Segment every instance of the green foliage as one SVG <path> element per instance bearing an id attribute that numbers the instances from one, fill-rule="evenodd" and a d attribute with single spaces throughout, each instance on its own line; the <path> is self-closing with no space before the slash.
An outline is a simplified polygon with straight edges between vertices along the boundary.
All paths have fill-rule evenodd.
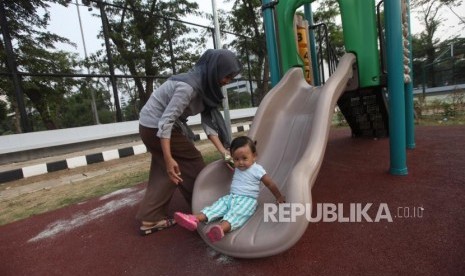
<path id="1" fill-rule="evenodd" d="M 108 19 L 109 35 L 114 46 L 114 62 L 117 69 L 135 76 L 155 76 L 172 73 L 171 69 L 173 65 L 184 70 L 191 67 L 198 57 L 201 51 L 194 51 L 201 48 L 204 39 L 195 35 L 196 29 L 178 21 L 168 20 L 168 19 L 178 19 L 189 14 L 197 14 L 198 4 L 186 0 L 172 1 L 144 1 L 140 0 L 128 1 L 117 0 L 104 8 Z M 142 78 L 134 78 L 134 83 L 141 106 L 145 103 L 153 90 L 154 77 Z M 93 61 L 92 65 L 96 68 L 100 68 L 100 64 L 104 63 L 105 56 L 102 52 L 91 57 Z M 173 52 L 176 56 L 174 60 L 171 59 L 170 39 L 172 43 Z"/>
<path id="2" fill-rule="evenodd" d="M 414 101 L 414 110 L 415 118 L 418 120 L 422 119 L 423 115 L 423 113 L 426 109 L 426 103 L 425 96 L 418 96 Z"/>
<path id="3" fill-rule="evenodd" d="M 463 126 L 465 115 L 465 90 L 457 89 L 446 97 L 442 98 L 435 98 L 434 96 L 430 98 L 421 96 L 416 98 L 414 102 L 415 116 L 417 123 L 424 125 L 435 125 L 439 124 L 452 125 L 458 124 Z"/>
<path id="4" fill-rule="evenodd" d="M 113 59 L 118 73 L 151 77 L 146 78 L 118 79 L 117 85 L 124 102 L 122 106 L 125 120 L 136 120 L 140 109 L 158 84 L 165 80 L 154 76 L 166 76 L 171 74 L 174 66 L 177 73 L 190 69 L 198 57 L 203 52 L 207 36 L 200 29 L 172 19 L 179 19 L 189 14 L 202 15 L 198 11 L 198 4 L 189 0 L 169 1 L 127 0 L 113 0 L 105 9 L 108 21 Z M 49 8 L 50 3 L 68 4 L 66 0 L 4 0 L 5 12 L 8 21 L 19 71 L 40 74 L 81 72 L 83 67 L 102 74 L 109 74 L 106 52 L 98 52 L 85 61 L 80 61 L 77 55 L 57 50 L 59 43 L 74 45 L 67 39 L 45 30 L 50 19 Z M 102 78 L 97 81 L 78 78 L 23 76 L 22 81 L 29 118 L 35 130 L 80 126 L 94 123 L 90 104 L 91 90 L 95 93 L 100 123 L 113 122 L 115 116 L 112 104 L 111 85 L 107 78 Z M 438 78 L 426 73 L 428 86 L 445 82 L 445 76 L 448 84 L 463 82 L 465 44 L 463 39 L 453 38 L 440 42 L 436 35 L 441 20 L 440 11 L 447 8 L 454 13 L 454 9 L 461 7 L 461 0 L 411 0 L 413 11 L 424 25 L 425 31 L 413 37 L 414 74 L 415 86 L 419 85 L 423 65 L 432 63 L 453 42 L 455 55 L 451 59 L 431 67 L 433 73 L 439 71 L 444 77 Z M 239 34 L 229 45 L 242 59 L 244 66 L 243 77 L 253 79 L 258 84 L 254 94 L 254 102 L 256 106 L 269 89 L 269 73 L 261 7 L 262 0 L 226 0 L 234 3 L 231 13 L 220 12 L 221 29 Z M 342 30 L 336 19 L 339 14 L 337 0 L 318 1 L 318 9 L 314 11 L 315 23 L 324 22 L 328 25 L 331 43 L 339 54 L 344 52 Z M 6 94 L 12 105 L 8 111 L 0 101 L 0 133 L 17 133 L 18 117 L 7 117 L 6 113 L 17 112 L 14 88 L 8 76 L 0 76 L 1 94 Z M 231 93 L 230 99 L 232 109 L 250 106 L 250 93 Z M 0 72 L 7 72 L 4 38 L 0 36 Z M 172 41 L 174 59 L 171 55 L 170 41 Z M 449 109 L 444 106 L 437 106 L 440 110 Z M 251 67 L 250 72 L 246 71 L 248 62 Z"/>
<path id="5" fill-rule="evenodd" d="M 251 107 L 251 95 L 247 92 L 239 92 L 231 91 L 233 92 L 228 92 L 228 100 L 230 109 L 235 109 L 246 108 Z"/>
<path id="6" fill-rule="evenodd" d="M 257 83 L 257 88 L 255 92 L 256 99 L 253 104 L 258 105 L 269 89 L 269 76 L 268 61 L 265 36 L 261 11 L 261 1 L 255 0 L 242 0 L 244 1 L 235 0 L 231 12 L 223 20 L 230 32 L 238 34 L 229 45 L 238 51 L 238 55 L 241 57 L 241 61 L 244 66 L 243 76 L 248 77 L 250 73 L 251 78 Z M 246 72 L 248 63 L 250 66 L 250 72 Z"/>
<path id="7" fill-rule="evenodd" d="M 81 83 L 77 90 L 67 96 L 64 101 L 64 104 L 60 106 L 58 119 L 61 127 L 66 128 L 90 125 L 95 124 L 92 111 L 91 101 L 92 97 L 90 93 L 94 92 L 96 106 L 99 118 L 101 124 L 114 122 L 114 112 L 111 111 L 111 105 L 110 96 L 108 90 L 102 87 L 98 88 L 101 84 L 93 82 L 91 79 L 87 79 Z"/>
<path id="8" fill-rule="evenodd" d="M 134 98 L 132 98 L 127 102 L 123 103 L 122 106 L 123 113 L 125 120 L 129 121 L 130 120 L 138 120 L 139 118 L 139 111 L 140 111 L 137 107 L 140 105 L 138 100 Z"/>
<path id="9" fill-rule="evenodd" d="M 8 106 L 6 102 L 2 100 L 0 100 L 0 135 L 12 134 L 11 128 L 12 130 L 13 128 L 13 121 L 8 117 L 8 113 L 11 112 L 8 110 Z"/>
<path id="10" fill-rule="evenodd" d="M 347 126 L 348 124 L 344 116 L 341 111 L 338 110 L 335 115 L 336 119 L 336 126 Z"/>
<path id="11" fill-rule="evenodd" d="M 423 32 L 412 36 L 413 66 L 414 80 L 418 86 L 419 80 L 422 81 L 428 80 L 429 84 L 426 86 L 435 86 L 433 73 L 430 71 L 423 71 L 423 67 L 434 62 L 435 56 L 435 49 L 439 41 L 437 38 L 434 38 L 440 23 L 438 16 L 439 7 L 435 7 L 434 1 L 416 0 L 412 0 L 412 10 L 417 12 L 417 18 L 421 21 L 425 28 Z"/>
<path id="12" fill-rule="evenodd" d="M 7 117 L 8 108 L 7 107 L 7 103 L 1 100 L 0 101 L 0 120 L 2 121 L 6 119 Z"/>
<path id="13" fill-rule="evenodd" d="M 413 37 L 412 40 L 416 40 L 412 43 L 412 47 L 419 48 L 422 55 L 426 60 L 426 64 L 431 64 L 435 58 L 435 49 L 440 40 L 435 36 L 442 19 L 439 12 L 443 4 L 438 1 L 424 0 L 412 0 L 411 4 L 412 8 L 412 12 L 415 12 L 417 17 L 422 24 L 425 30 Z M 431 74 L 427 77 L 431 80 Z M 414 57 L 418 59 L 418 56 Z"/>
<path id="14" fill-rule="evenodd" d="M 447 117 L 452 117 L 456 115 L 455 109 L 452 104 L 447 102 L 443 102 L 442 104 L 442 108 L 444 111 L 444 116 Z"/>
<path id="15" fill-rule="evenodd" d="M 5 8 L 5 13 L 8 23 L 10 37 L 14 42 L 14 50 L 19 71 L 31 73 L 47 74 L 54 73 L 73 73 L 76 62 L 76 56 L 62 51 L 57 51 L 55 45 L 59 43 L 72 44 L 68 39 L 49 33 L 46 29 L 50 16 L 48 12 L 49 3 L 64 3 L 56 0 L 46 1 L 35 0 L 29 1 L 22 0 L 20 1 L 2 1 Z M 77 82 L 71 79 L 39 77 L 22 77 L 22 84 L 26 98 L 25 103 L 30 112 L 33 125 L 43 127 L 47 129 L 53 129 L 58 127 L 56 120 L 58 108 L 63 103 L 63 98 Z M 15 100 L 14 87 L 8 77 L 0 77 L 0 86 L 5 92 L 9 99 Z M 0 71 L 5 72 L 9 71 L 6 65 L 6 55 L 3 36 L 0 45 Z M 33 122 L 37 119 L 42 122 Z M 42 10 L 46 13 L 38 12 Z"/>
<path id="16" fill-rule="evenodd" d="M 336 24 L 336 19 L 340 14 L 339 6 L 337 0 L 326 0 L 322 1 L 319 1 L 319 6 L 313 15 L 315 23 L 324 23 L 328 26 L 329 39 L 331 44 L 334 48 L 336 52 L 338 57 L 341 57 L 345 51 L 344 46 L 343 34 L 341 25 Z M 323 46 L 326 48 L 326 45 Z"/>
<path id="17" fill-rule="evenodd" d="M 455 38 L 444 40 L 434 47 L 434 61 L 430 63 L 427 54 L 426 50 L 419 38 L 413 37 L 412 41 L 413 53 L 413 67 L 415 87 L 420 87 L 424 84 L 428 87 L 459 84 L 465 82 L 465 76 L 463 73 L 465 69 L 465 38 Z"/>
<path id="18" fill-rule="evenodd" d="M 62 125 L 67 128 L 70 127 L 76 127 L 84 125 L 91 125 L 94 123 L 93 120 L 91 108 L 91 103 L 90 98 L 84 97 L 83 93 L 75 93 L 66 99 L 66 104 L 63 105 L 61 109 L 61 117 Z"/>

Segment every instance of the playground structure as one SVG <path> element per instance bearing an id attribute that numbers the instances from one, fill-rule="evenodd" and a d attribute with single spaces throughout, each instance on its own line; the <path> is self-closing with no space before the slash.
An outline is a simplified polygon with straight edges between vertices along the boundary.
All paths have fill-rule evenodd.
<path id="1" fill-rule="evenodd" d="M 258 160 L 277 183 L 281 191 L 287 196 L 287 203 L 312 204 L 311 190 L 319 171 L 324 155 L 334 109 L 338 105 L 351 127 L 353 136 L 390 137 L 390 173 L 396 175 L 407 175 L 406 158 L 406 148 L 415 148 L 413 129 L 413 98 L 411 80 L 411 58 L 408 2 L 388 1 L 384 2 L 385 20 L 385 41 L 381 39 L 386 57 L 387 81 L 383 81 L 385 74 L 380 62 L 383 53 L 377 47 L 375 1 L 339 0 L 341 11 L 346 51 L 333 74 L 323 86 L 310 86 L 304 75 L 305 65 L 299 54 L 295 36 L 294 13 L 300 6 L 305 5 L 305 13 L 310 26 L 309 31 L 310 50 L 315 48 L 311 33 L 312 20 L 310 0 L 282 0 L 276 2 L 264 1 L 263 6 L 267 43 L 273 88 L 266 96 L 259 107 L 248 136 L 257 141 Z M 264 190 L 258 198 L 258 210 L 244 227 L 229 234 L 219 242 L 211 244 L 204 233 L 206 227 L 200 227 L 199 232 L 203 239 L 219 252 L 236 257 L 252 258 L 270 256 L 286 250 L 296 243 L 306 230 L 308 223 L 304 216 L 296 217 L 295 222 L 264 222 L 264 203 L 275 202 L 271 195 Z M 192 207 L 194 213 L 228 192 L 232 173 L 218 160 L 209 165 L 199 176 L 196 182 Z M 312 59 L 312 70 L 317 70 L 315 64 Z M 386 88 L 388 92 L 387 103 L 384 94 Z"/>

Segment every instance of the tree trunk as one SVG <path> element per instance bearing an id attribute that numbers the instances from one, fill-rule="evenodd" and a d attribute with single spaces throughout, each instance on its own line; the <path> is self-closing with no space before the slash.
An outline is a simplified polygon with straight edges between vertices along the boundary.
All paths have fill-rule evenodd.
<path id="1" fill-rule="evenodd" d="M 41 92 L 36 90 L 29 89 L 25 89 L 24 93 L 26 94 L 33 104 L 34 107 L 36 108 L 40 115 L 42 121 L 47 130 L 50 130 L 57 129 L 57 126 L 54 120 L 54 119 L 48 110 L 47 105 L 46 99 L 43 97 Z"/>

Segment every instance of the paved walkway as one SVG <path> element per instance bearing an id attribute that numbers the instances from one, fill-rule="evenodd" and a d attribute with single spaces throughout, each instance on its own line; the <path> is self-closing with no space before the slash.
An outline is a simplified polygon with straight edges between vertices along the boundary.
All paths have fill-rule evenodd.
<path id="1" fill-rule="evenodd" d="M 196 234 L 177 227 L 142 238 L 137 234 L 138 224 L 134 219 L 138 203 L 142 197 L 145 184 L 140 184 L 131 189 L 121 190 L 108 195 L 0 227 L 0 275 L 237 275 L 338 275 L 465 275 L 465 212 L 463 206 L 465 199 L 465 127 L 419 127 L 416 132 L 417 148 L 408 152 L 408 175 L 403 177 L 389 175 L 389 139 L 367 140 L 350 138 L 350 131 L 346 129 L 332 130 L 322 167 L 312 192 L 315 207 L 319 204 L 341 204 L 343 217 L 350 217 L 350 208 L 365 207 L 372 202 L 366 216 L 375 219 L 380 206 L 387 206 L 393 221 L 367 222 L 365 218 L 358 222 L 319 222 L 311 223 L 299 242 L 289 250 L 278 255 L 261 259 L 237 259 L 219 254 L 211 249 Z M 188 211 L 188 207 L 177 193 L 173 199 L 171 210 Z M 313 218 L 317 209 L 313 209 Z"/>
<path id="2" fill-rule="evenodd" d="M 44 174 L 61 170 L 72 169 L 102 162 L 113 160 L 135 155 L 143 154 L 147 152 L 145 145 L 138 138 L 136 141 L 114 145 L 105 146 L 78 151 L 66 154 L 52 156 L 43 158 L 39 158 L 21 162 L 16 162 L 0 165 L 0 185 L 12 181 Z M 249 130 L 251 122 L 244 120 L 236 123 L 231 126 L 232 133 L 239 133 Z M 200 142 L 208 139 L 206 134 L 199 127 L 195 127 L 198 129 L 193 131 L 196 135 L 196 141 Z"/>

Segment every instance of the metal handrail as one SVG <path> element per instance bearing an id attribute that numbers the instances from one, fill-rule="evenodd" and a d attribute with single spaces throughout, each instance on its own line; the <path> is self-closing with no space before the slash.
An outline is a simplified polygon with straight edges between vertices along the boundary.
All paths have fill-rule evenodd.
<path id="1" fill-rule="evenodd" d="M 338 62 L 337 54 L 329 39 L 329 34 L 327 25 L 324 23 L 317 23 L 308 27 L 317 31 L 317 38 L 316 40 L 318 44 L 317 57 L 319 65 L 319 71 L 321 83 L 323 84 L 325 83 L 324 62 L 324 57 L 325 53 L 323 51 L 323 38 L 325 43 L 326 49 L 326 59 L 328 66 L 329 77 L 335 72 Z"/>

